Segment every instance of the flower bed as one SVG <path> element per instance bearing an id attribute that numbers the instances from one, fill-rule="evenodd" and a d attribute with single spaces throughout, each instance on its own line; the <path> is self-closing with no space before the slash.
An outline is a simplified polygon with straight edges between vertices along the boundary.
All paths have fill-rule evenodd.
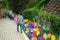
<path id="1" fill-rule="evenodd" d="M 42 32 L 40 31 L 44 29 L 41 29 L 41 25 L 40 27 L 36 22 L 32 22 L 28 20 L 24 20 L 24 21 L 21 25 L 23 28 L 24 33 L 25 33 L 30 40 L 60 40 L 60 35 L 57 37 L 53 34 L 51 32 L 45 33 L 47 32 Z"/>

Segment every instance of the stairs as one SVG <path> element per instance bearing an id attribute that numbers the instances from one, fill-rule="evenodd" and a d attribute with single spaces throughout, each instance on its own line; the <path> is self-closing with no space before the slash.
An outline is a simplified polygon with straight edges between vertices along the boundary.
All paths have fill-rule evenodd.
<path id="1" fill-rule="evenodd" d="M 54 12 L 54 13 L 59 15 L 60 17 L 60 1 L 58 0 L 50 0 L 47 5 L 46 4 L 45 10 L 49 12 Z"/>

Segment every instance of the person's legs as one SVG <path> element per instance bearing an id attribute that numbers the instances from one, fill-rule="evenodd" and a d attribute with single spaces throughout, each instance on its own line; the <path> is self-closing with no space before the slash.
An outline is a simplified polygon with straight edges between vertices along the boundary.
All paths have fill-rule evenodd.
<path id="1" fill-rule="evenodd" d="M 12 17 L 12 21 L 14 18 L 15 17 Z"/>
<path id="2" fill-rule="evenodd" d="M 17 24 L 17 32 L 19 32 L 19 24 Z"/>
<path id="3" fill-rule="evenodd" d="M 22 26 L 20 24 L 20 30 L 22 34 Z"/>
<path id="4" fill-rule="evenodd" d="M 19 32 L 19 27 L 22 34 L 22 26 L 19 24 L 17 24 L 17 32 Z"/>
<path id="5" fill-rule="evenodd" d="M 8 13 L 8 18 L 10 18 L 10 15 Z"/>
<path id="6" fill-rule="evenodd" d="M 11 15 L 11 19 L 12 21 L 12 17 Z"/>
<path id="7" fill-rule="evenodd" d="M 11 19 L 11 15 L 9 15 L 10 21 Z"/>

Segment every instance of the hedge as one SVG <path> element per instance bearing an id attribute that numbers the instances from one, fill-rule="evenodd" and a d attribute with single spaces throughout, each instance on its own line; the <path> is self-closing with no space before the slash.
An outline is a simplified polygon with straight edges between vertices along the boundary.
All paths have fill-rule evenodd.
<path id="1" fill-rule="evenodd" d="M 35 18 L 36 15 L 37 17 L 39 9 L 28 9 L 23 11 L 25 20 L 26 18 L 30 20 L 34 20 L 32 19 Z"/>

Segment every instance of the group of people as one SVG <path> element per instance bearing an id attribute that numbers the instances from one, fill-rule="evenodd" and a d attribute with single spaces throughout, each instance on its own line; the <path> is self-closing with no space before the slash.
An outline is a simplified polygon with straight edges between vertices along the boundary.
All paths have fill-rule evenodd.
<path id="1" fill-rule="evenodd" d="M 17 32 L 19 32 L 19 27 L 21 30 L 21 34 L 22 32 L 22 28 L 20 24 L 21 24 L 24 19 L 23 17 L 23 13 L 22 12 L 18 13 L 13 13 L 11 10 L 8 16 L 11 20 L 13 19 L 17 25 Z"/>

